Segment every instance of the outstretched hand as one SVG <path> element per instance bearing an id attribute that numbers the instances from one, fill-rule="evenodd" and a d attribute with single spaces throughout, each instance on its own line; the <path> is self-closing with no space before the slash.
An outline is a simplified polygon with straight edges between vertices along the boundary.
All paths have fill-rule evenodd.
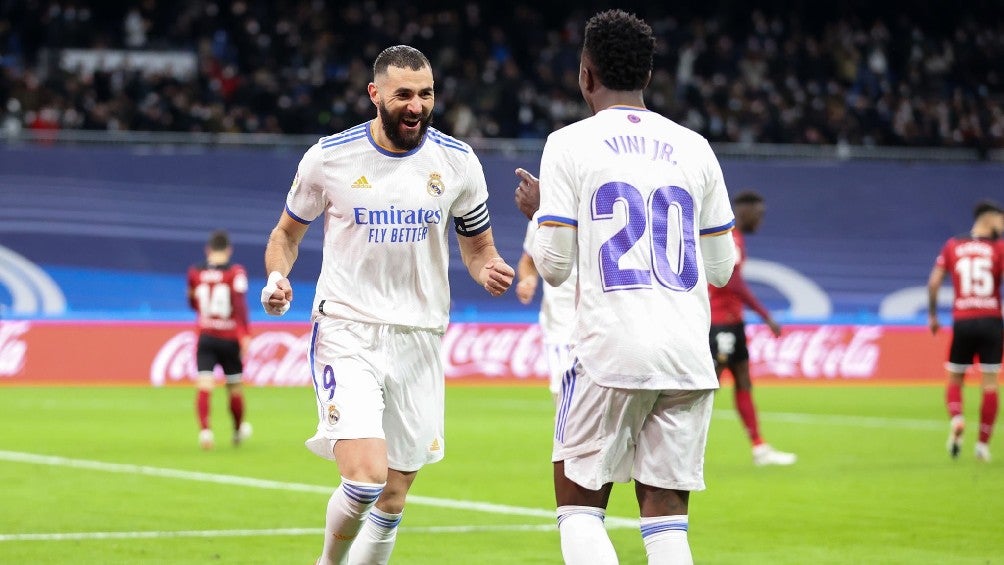
<path id="1" fill-rule="evenodd" d="M 479 281 L 488 293 L 496 297 L 502 295 L 511 285 L 515 275 L 514 269 L 507 264 L 501 257 L 496 257 L 487 261 L 480 271 Z"/>
<path id="2" fill-rule="evenodd" d="M 526 170 L 518 167 L 514 172 L 520 181 L 515 190 L 514 198 L 517 206 L 520 210 L 528 219 L 532 218 L 539 208 L 540 201 L 539 184 L 539 180 Z"/>

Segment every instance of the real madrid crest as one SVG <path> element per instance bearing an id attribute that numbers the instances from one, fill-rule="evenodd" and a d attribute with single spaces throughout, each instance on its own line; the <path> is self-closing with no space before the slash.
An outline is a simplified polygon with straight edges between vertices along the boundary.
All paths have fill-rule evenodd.
<path id="1" fill-rule="evenodd" d="M 442 181 L 440 173 L 432 172 L 430 175 L 427 185 L 427 191 L 431 196 L 438 197 L 442 195 L 445 191 L 445 186 Z"/>
<path id="2" fill-rule="evenodd" d="M 334 425 L 339 421 L 340 417 L 340 413 L 334 404 L 329 404 L 327 407 L 327 419 L 329 425 Z"/>

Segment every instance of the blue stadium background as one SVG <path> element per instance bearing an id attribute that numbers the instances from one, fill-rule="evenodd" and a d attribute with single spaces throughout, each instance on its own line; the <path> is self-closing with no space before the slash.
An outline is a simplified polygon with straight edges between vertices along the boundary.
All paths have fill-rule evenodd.
<path id="1" fill-rule="evenodd" d="M 236 246 L 235 260 L 247 266 L 252 279 L 252 301 L 263 282 L 262 254 L 266 238 L 283 206 L 284 198 L 302 149 L 232 149 L 201 146 L 6 146 L 0 149 L 0 245 L 40 267 L 61 291 L 66 303 L 44 308 L 47 299 L 25 262 L 0 254 L 0 304 L 4 318 L 191 320 L 185 297 L 186 266 L 200 260 L 206 235 L 216 227 L 230 230 Z M 920 293 L 935 256 L 947 236 L 969 230 L 972 204 L 984 197 L 1004 198 L 1004 165 L 985 163 L 933 163 L 896 161 L 722 160 L 730 192 L 753 187 L 767 197 L 768 213 L 761 232 L 747 239 L 751 264 L 748 275 L 764 302 L 783 322 L 922 323 Z M 518 260 L 526 222 L 511 202 L 515 166 L 538 170 L 539 153 L 499 154 L 480 152 L 491 191 L 490 206 L 499 250 L 512 265 Z M 493 300 L 469 280 L 455 250 L 451 268 L 454 321 L 534 321 L 537 309 L 520 305 L 512 294 Z M 306 319 L 320 260 L 321 225 L 311 227 L 292 277 L 298 295 L 290 319 Z M 267 318 L 257 307 L 251 308 L 255 321 Z M 36 294 L 24 301 L 26 285 Z"/>

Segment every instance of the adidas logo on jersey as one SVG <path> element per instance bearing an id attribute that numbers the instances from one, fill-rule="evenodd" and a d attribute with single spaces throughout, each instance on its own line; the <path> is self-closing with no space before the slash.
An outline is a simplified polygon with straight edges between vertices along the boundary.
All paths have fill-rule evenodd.
<path id="1" fill-rule="evenodd" d="M 369 189 L 373 186 L 370 184 L 365 176 L 361 176 L 351 184 L 351 188 L 356 189 Z"/>

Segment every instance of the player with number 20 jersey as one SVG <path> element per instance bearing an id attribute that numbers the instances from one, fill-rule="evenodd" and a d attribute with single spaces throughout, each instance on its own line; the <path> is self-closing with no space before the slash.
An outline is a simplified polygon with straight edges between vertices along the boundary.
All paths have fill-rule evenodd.
<path id="1" fill-rule="evenodd" d="M 541 205 L 537 217 L 539 224 L 569 225 L 578 227 L 579 305 L 574 333 L 575 355 L 598 384 L 633 389 L 718 389 L 718 385 L 706 336 L 710 326 L 709 298 L 698 237 L 730 231 L 734 220 L 721 169 L 706 139 L 654 112 L 632 107 L 614 107 L 550 134 L 541 161 Z"/>
<path id="2" fill-rule="evenodd" d="M 548 284 L 561 284 L 577 263 L 579 295 L 573 337 L 573 361 L 563 378 L 552 451 L 558 523 L 563 557 L 568 565 L 614 565 L 619 561 L 602 524 L 613 483 L 634 480 L 642 537 L 650 563 L 693 563 L 687 537 L 689 492 L 704 489 L 703 462 L 714 391 L 718 386 L 709 345 L 710 312 L 707 284 L 726 285 L 734 265 L 734 246 L 728 232 L 735 223 L 722 172 L 709 144 L 702 136 L 644 108 L 643 91 L 650 79 L 656 39 L 649 24 L 619 9 L 596 13 L 586 24 L 579 73 L 579 89 L 594 115 L 550 134 L 542 154 L 538 208 L 533 211 L 532 183 L 520 183 L 515 199 L 525 213 L 532 210 L 539 225 L 534 241 L 533 261 Z"/>

